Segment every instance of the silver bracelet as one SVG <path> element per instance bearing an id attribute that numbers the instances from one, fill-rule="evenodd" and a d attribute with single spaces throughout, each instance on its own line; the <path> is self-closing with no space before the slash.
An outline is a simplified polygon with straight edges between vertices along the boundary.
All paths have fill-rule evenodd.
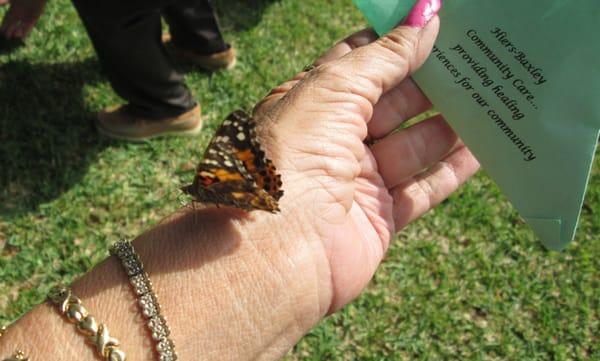
<path id="1" fill-rule="evenodd" d="M 151 333 L 152 338 L 156 341 L 156 350 L 159 356 L 159 361 L 173 361 L 177 360 L 174 343 L 169 337 L 170 333 L 166 320 L 160 313 L 160 305 L 153 290 L 152 285 L 147 274 L 143 269 L 143 265 L 139 256 L 130 241 L 124 240 L 120 240 L 113 245 L 110 249 L 110 253 L 118 257 L 121 262 L 136 296 L 143 315 L 147 320 L 147 325 Z"/>

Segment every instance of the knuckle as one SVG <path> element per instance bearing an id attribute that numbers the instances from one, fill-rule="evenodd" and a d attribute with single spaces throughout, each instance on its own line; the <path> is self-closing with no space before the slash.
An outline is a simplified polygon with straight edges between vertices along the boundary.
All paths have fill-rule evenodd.
<path id="1" fill-rule="evenodd" d="M 304 85 L 307 85 L 313 89 L 316 93 L 320 93 L 319 99 L 328 99 L 332 94 L 347 93 L 351 87 L 351 81 L 349 81 L 347 71 L 345 71 L 343 66 L 336 61 L 321 65 L 310 73 L 305 80 Z"/>
<path id="2" fill-rule="evenodd" d="M 427 178 L 423 178 L 425 179 L 420 179 L 417 183 L 418 189 L 422 196 L 422 197 L 426 202 L 426 207 L 423 207 L 427 210 L 431 209 L 435 204 L 435 193 L 436 191 L 433 185 L 429 182 Z"/>
<path id="3" fill-rule="evenodd" d="M 426 157 L 428 145 L 427 139 L 424 138 L 422 134 L 417 134 L 417 136 L 412 137 L 408 137 L 409 142 L 408 143 L 410 155 L 417 165 L 421 170 L 426 168 L 427 162 L 427 155 Z"/>
<path id="4" fill-rule="evenodd" d="M 409 62 L 417 51 L 418 45 L 418 34 L 412 31 L 406 31 L 406 29 L 399 28 L 380 38 L 376 43 L 383 49 L 394 53 L 404 61 Z"/>
<path id="5" fill-rule="evenodd" d="M 456 168 L 451 162 L 445 161 L 440 161 L 439 164 L 446 176 L 446 178 L 453 189 L 458 188 L 461 182 L 458 174 L 458 170 Z"/>
<path id="6" fill-rule="evenodd" d="M 401 52 L 404 51 L 409 51 L 414 50 L 418 42 L 418 33 L 413 31 L 406 31 L 406 29 L 398 28 L 379 39 L 380 44 L 385 47 L 390 48 L 388 49 Z"/>
<path id="7" fill-rule="evenodd" d="M 328 63 L 323 64 L 313 70 L 309 75 L 310 78 L 315 79 L 321 79 L 330 80 L 333 78 L 339 78 L 342 74 L 340 67 L 337 61 L 333 61 Z"/>

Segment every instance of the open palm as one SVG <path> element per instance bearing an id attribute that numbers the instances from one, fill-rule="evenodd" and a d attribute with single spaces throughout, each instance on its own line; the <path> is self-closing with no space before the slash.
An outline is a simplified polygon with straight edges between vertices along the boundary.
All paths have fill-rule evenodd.
<path id="1" fill-rule="evenodd" d="M 302 215 L 309 218 L 305 223 L 313 226 L 319 248 L 327 261 L 332 293 L 329 312 L 333 312 L 358 295 L 369 281 L 383 257 L 393 234 L 443 200 L 478 169 L 479 165 L 441 116 L 435 116 L 399 132 L 394 132 L 404 121 L 428 110 L 432 105 L 408 76 L 422 64 L 431 50 L 439 25 L 435 17 L 423 30 L 402 26 L 377 41 L 373 31 L 362 31 L 341 42 L 315 63 L 316 68 L 297 77 L 277 88 L 256 107 L 255 114 L 259 119 L 265 146 L 282 173 L 286 194 L 282 199 L 283 219 L 294 223 Z"/>

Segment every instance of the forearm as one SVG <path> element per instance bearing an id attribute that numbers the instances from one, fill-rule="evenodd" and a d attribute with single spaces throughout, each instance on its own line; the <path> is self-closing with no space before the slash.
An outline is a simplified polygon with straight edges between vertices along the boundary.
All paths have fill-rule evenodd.
<path id="1" fill-rule="evenodd" d="M 321 279 L 323 260 L 316 259 L 308 233 L 306 239 L 290 242 L 270 226 L 271 215 L 261 214 L 235 219 L 224 210 L 205 210 L 201 211 L 186 211 L 139 237 L 134 244 L 144 263 L 162 307 L 162 312 L 168 321 L 180 360 L 207 359 L 229 360 L 262 359 L 277 359 L 296 343 L 300 337 L 318 322 L 327 309 L 330 295 L 319 292 L 329 280 Z M 115 258 L 109 258 L 75 283 L 73 289 L 93 316 L 108 326 L 111 335 L 121 341 L 122 347 L 130 360 L 153 359 L 151 341 L 124 272 Z M 17 345 L 24 349 L 33 361 L 47 359 L 94 359 L 93 350 L 84 344 L 83 336 L 76 333 L 74 326 L 66 323 L 53 308 L 43 305 L 33 310 L 15 325 L 0 342 L 0 356 L 9 355 Z"/>

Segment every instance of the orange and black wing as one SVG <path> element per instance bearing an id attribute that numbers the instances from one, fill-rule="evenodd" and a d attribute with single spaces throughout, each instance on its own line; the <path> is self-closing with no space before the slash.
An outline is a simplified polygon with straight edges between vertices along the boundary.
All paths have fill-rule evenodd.
<path id="1" fill-rule="evenodd" d="M 223 123 L 214 136 L 206 150 L 204 156 L 197 169 L 194 183 L 190 186 L 184 188 L 185 192 L 191 195 L 199 202 L 236 207 L 248 211 L 258 209 L 273 212 L 278 212 L 278 200 L 282 195 L 280 178 L 275 172 L 275 168 L 270 160 L 266 158 L 256 139 L 254 120 L 241 112 L 233 112 Z"/>
<path id="2" fill-rule="evenodd" d="M 222 134 L 226 135 L 234 139 L 232 144 L 236 151 L 238 159 L 242 160 L 246 169 L 257 184 L 259 188 L 263 189 L 277 201 L 283 195 L 281 178 L 271 160 L 267 158 L 259 143 L 256 133 L 256 124 L 254 119 L 242 111 L 236 111 L 229 115 L 223 124 Z"/>

